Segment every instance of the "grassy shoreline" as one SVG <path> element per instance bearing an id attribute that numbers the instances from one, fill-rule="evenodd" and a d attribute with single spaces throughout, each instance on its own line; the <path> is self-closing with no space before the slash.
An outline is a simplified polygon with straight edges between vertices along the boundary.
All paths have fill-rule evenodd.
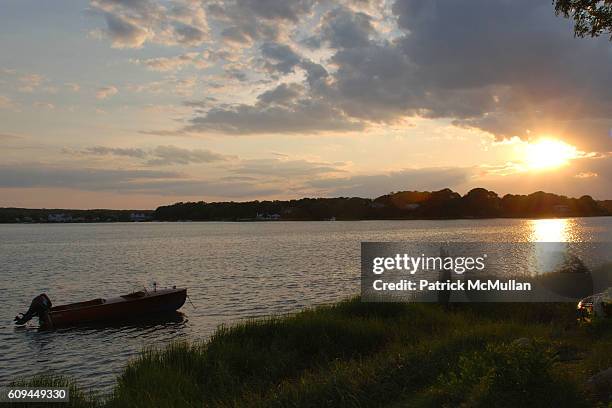
<path id="1" fill-rule="evenodd" d="M 445 308 L 436 304 L 363 303 L 354 298 L 333 305 L 318 307 L 287 316 L 250 320 L 229 328 L 221 326 L 207 342 L 174 343 L 160 350 L 147 349 L 126 365 L 111 396 L 102 398 L 80 390 L 69 380 L 51 377 L 39 377 L 20 383 L 34 385 L 70 383 L 72 387 L 70 407 L 223 407 L 238 406 L 261 407 L 310 407 L 333 406 L 362 407 L 432 407 L 437 406 L 498 407 L 533 406 L 578 407 L 609 406 L 610 390 L 598 388 L 587 383 L 589 377 L 612 366 L 612 324 L 603 321 L 589 326 L 576 326 L 573 304 L 458 304 Z"/>

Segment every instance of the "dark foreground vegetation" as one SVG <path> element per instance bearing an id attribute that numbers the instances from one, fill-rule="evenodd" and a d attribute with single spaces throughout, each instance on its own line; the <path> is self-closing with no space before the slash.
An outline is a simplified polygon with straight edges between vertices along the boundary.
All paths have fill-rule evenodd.
<path id="1" fill-rule="evenodd" d="M 220 328 L 209 341 L 200 343 L 175 343 L 162 350 L 148 350 L 128 365 L 119 377 L 113 395 L 101 397 L 81 391 L 73 385 L 70 407 L 382 407 L 607 407 L 611 400 L 610 378 L 592 377 L 612 366 L 612 326 L 609 321 L 600 321 L 587 326 L 577 326 L 573 304 L 457 304 L 447 308 L 433 304 L 372 304 L 353 299 L 331 306 L 321 307 L 288 316 L 249 321 L 231 328 Z M 28 384 L 66 383 L 70 381 L 47 376 L 29 380 Z"/>

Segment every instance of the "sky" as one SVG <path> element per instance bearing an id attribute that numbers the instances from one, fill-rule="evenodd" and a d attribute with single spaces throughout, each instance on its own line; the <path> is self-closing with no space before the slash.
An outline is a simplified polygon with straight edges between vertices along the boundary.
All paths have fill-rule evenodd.
<path id="1" fill-rule="evenodd" d="M 574 38 L 572 21 L 556 16 L 551 0 L 244 0 L 228 1 L 166 0 L 4 0 L 0 10 L 0 206 L 59 208 L 152 208 L 180 201 L 235 201 L 346 196 L 374 197 L 394 191 L 451 189 L 463 193 L 480 186 L 503 193 L 523 194 L 541 190 L 572 196 L 590 195 L 597 199 L 612 199 L 612 43 L 607 38 Z"/>

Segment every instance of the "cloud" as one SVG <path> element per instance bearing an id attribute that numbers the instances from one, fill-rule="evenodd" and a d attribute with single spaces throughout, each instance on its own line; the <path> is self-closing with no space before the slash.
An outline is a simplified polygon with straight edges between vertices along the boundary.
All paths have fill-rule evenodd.
<path id="1" fill-rule="evenodd" d="M 207 9 L 209 15 L 215 23 L 223 27 L 220 33 L 222 40 L 235 47 L 241 47 L 250 46 L 258 41 L 275 41 L 288 36 L 288 33 L 292 30 L 302 17 L 310 13 L 317 2 L 310 0 L 298 0 L 294 1 L 276 0 L 232 0 L 221 3 L 214 3 L 209 5 Z"/>
<path id="2" fill-rule="evenodd" d="M 64 85 L 73 92 L 79 92 L 80 90 L 80 85 L 76 83 L 65 83 Z"/>
<path id="3" fill-rule="evenodd" d="M 18 89 L 21 92 L 31 93 L 43 83 L 45 79 L 42 75 L 36 74 L 29 74 L 21 76 L 18 80 L 20 85 Z"/>
<path id="4" fill-rule="evenodd" d="M 132 148 L 122 148 L 99 146 L 89 147 L 79 151 L 64 149 L 64 152 L 69 154 L 103 156 L 113 156 L 134 158 L 142 160 L 144 164 L 154 166 L 170 165 L 175 164 L 181 165 L 209 163 L 225 161 L 236 158 L 233 156 L 220 154 L 206 149 L 187 149 L 169 145 L 161 145 L 152 149 Z"/>
<path id="5" fill-rule="evenodd" d="M 322 20 L 321 40 L 328 42 L 332 48 L 346 48 L 363 47 L 369 45 L 370 39 L 370 35 L 374 34 L 375 30 L 372 24 L 372 16 L 361 12 L 356 12 L 347 8 L 339 7 L 326 13 Z"/>
<path id="6" fill-rule="evenodd" d="M 147 152 L 145 150 L 137 148 L 116 148 L 100 146 L 96 146 L 87 148 L 80 152 L 84 154 L 99 155 L 109 155 L 130 157 L 139 158 L 144 158 L 147 156 Z"/>
<path id="7" fill-rule="evenodd" d="M 217 101 L 217 99 L 216 98 L 207 96 L 202 99 L 198 100 L 191 100 L 183 101 L 182 105 L 188 107 L 200 109 L 205 109 L 214 106 Z"/>
<path id="8" fill-rule="evenodd" d="M 297 0 L 293 1 L 277 0 L 243 0 L 236 3 L 241 8 L 247 12 L 268 20 L 288 20 L 296 23 L 302 15 L 309 13 L 316 1 L 312 0 Z"/>
<path id="9" fill-rule="evenodd" d="M 36 101 L 33 105 L 38 108 L 47 109 L 47 110 L 51 110 L 55 109 L 55 105 L 51 103 L 47 102 Z"/>
<path id="10" fill-rule="evenodd" d="M 611 125 L 612 101 L 608 90 L 612 88 L 610 43 L 601 39 L 582 40 L 573 38 L 571 24 L 566 20 L 556 17 L 550 4 L 525 0 L 512 2 L 480 0 L 461 5 L 452 1 L 434 1 L 400 0 L 395 3 L 394 12 L 398 19 L 399 27 L 408 33 L 399 40 L 398 48 L 415 63 L 417 80 L 427 85 L 425 89 L 430 95 L 430 106 L 424 106 L 432 117 L 455 117 L 462 123 L 489 131 L 500 137 L 520 136 L 524 138 L 536 132 L 563 132 L 563 126 L 574 127 L 577 123 L 604 118 Z M 597 135 L 578 125 L 574 138 L 601 139 L 601 134 Z M 468 92 L 478 97 L 464 101 L 459 96 Z M 557 120 L 564 121 L 562 126 L 555 126 Z"/>
<path id="11" fill-rule="evenodd" d="M 585 150 L 612 151 L 612 138 L 606 137 L 612 127 L 612 87 L 610 43 L 605 39 L 577 39 L 573 37 L 571 21 L 555 16 L 553 4 L 528 0 L 475 0 L 464 4 L 451 0 L 348 1 L 337 3 L 314 0 L 231 0 L 220 2 L 141 0 L 91 0 L 92 8 L 107 19 L 106 33 L 117 47 L 139 47 L 146 43 L 189 46 L 207 44 L 209 49 L 204 52 L 133 60 L 151 69 L 168 72 L 192 66 L 199 68 L 218 62 L 211 71 L 222 72 L 215 77 L 200 78 L 210 93 L 224 94 L 217 102 L 195 107 L 187 128 L 173 132 L 225 132 L 230 134 L 347 132 L 365 128 L 374 124 L 393 125 L 411 117 L 448 120 L 456 126 L 483 130 L 500 139 L 516 136 L 526 139 L 545 134 L 556 136 Z M 259 95 L 248 103 L 245 96 Z"/>
<path id="12" fill-rule="evenodd" d="M 293 71 L 296 66 L 301 62 L 301 57 L 291 49 L 288 45 L 272 42 L 266 42 L 261 47 L 261 53 L 266 61 L 265 66 L 269 72 L 279 72 L 283 74 L 287 74 Z"/>
<path id="13" fill-rule="evenodd" d="M 273 104 L 280 105 L 289 105 L 295 101 L 302 93 L 304 89 L 302 85 L 294 83 L 288 84 L 282 83 L 275 88 L 264 92 L 257 97 L 258 101 L 264 104 L 269 105 Z"/>
<path id="14" fill-rule="evenodd" d="M 354 131 L 363 129 L 363 125 L 358 122 L 352 121 L 336 108 L 324 102 L 310 99 L 304 99 L 285 106 L 268 106 L 240 104 L 225 108 L 213 108 L 207 111 L 205 115 L 195 117 L 190 120 L 191 124 L 183 129 L 188 132 L 203 132 L 208 131 L 237 134 L 288 133 L 302 133 L 306 132 L 317 133 L 327 131 Z"/>
<path id="15" fill-rule="evenodd" d="M 551 4 L 530 1 L 478 0 L 463 4 L 448 0 L 396 0 L 391 8 L 366 6 L 361 12 L 355 5 L 337 7 L 314 2 L 292 3 L 288 10 L 276 2 L 233 2 L 209 6 L 209 13 L 227 34 L 260 54 L 267 77 L 275 85 L 261 92 L 254 104 L 236 103 L 231 106 L 212 106 L 207 114 L 193 117 L 191 131 L 215 130 L 241 134 L 271 132 L 320 132 L 327 123 L 332 131 L 351 131 L 374 123 L 391 124 L 416 116 L 434 119 L 449 119 L 457 126 L 481 129 L 501 138 L 517 136 L 525 139 L 547 133 L 557 136 L 584 149 L 589 149 L 589 144 L 602 151 L 611 148 L 612 139 L 606 136 L 612 126 L 612 98 L 609 91 L 612 87 L 610 43 L 605 39 L 574 39 L 569 21 L 556 17 Z M 293 82 L 303 74 L 299 98 L 289 101 L 286 109 L 269 110 L 268 99 L 287 91 L 276 80 L 291 76 Z M 349 126 L 339 126 L 337 121 L 311 121 L 312 130 L 304 124 L 295 125 L 303 106 L 323 106 Z M 312 41 L 327 58 L 319 58 L 316 62 L 306 57 L 290 36 L 279 35 L 287 24 L 298 25 L 292 32 Z M 275 30 L 262 32 L 262 27 L 252 20 L 253 15 L 261 17 L 261 24 L 275 24 Z M 265 119 L 273 120 L 273 126 L 251 125 Z M 381 27 L 396 22 L 391 31 L 381 31 Z M 370 14 L 375 9 L 381 16 Z"/>
<path id="16" fill-rule="evenodd" d="M 148 170 L 121 170 L 86 168 L 73 168 L 53 166 L 34 163 L 15 165 L 0 165 L 0 187 L 17 188 L 42 187 L 60 187 L 75 188 L 83 190 L 130 190 L 132 184 L 143 180 L 174 179 L 179 177 L 179 173 Z"/>
<path id="17" fill-rule="evenodd" d="M 198 83 L 198 78 L 195 76 L 182 77 L 174 76 L 170 76 L 161 80 L 138 84 L 136 85 L 128 85 L 126 88 L 130 91 L 139 93 L 140 92 L 147 92 L 155 94 L 166 92 L 168 92 L 183 96 L 191 96 Z"/>
<path id="18" fill-rule="evenodd" d="M 159 146 L 154 149 L 152 153 L 153 158 L 149 159 L 147 163 L 151 165 L 187 164 L 196 163 L 209 163 L 229 160 L 232 156 L 223 155 L 206 149 L 186 149 L 174 146 L 169 145 L 165 146 Z"/>
<path id="19" fill-rule="evenodd" d="M 0 133 L 0 141 L 13 141 L 18 140 L 23 138 L 23 137 L 18 135 L 7 133 Z"/>
<path id="20" fill-rule="evenodd" d="M 8 97 L 3 95 L 0 95 L 0 109 L 7 109 L 12 108 L 15 106 L 14 103 L 11 98 Z"/>
<path id="21" fill-rule="evenodd" d="M 114 86 L 104 86 L 106 87 L 101 87 L 97 89 L 96 94 L 96 98 L 99 99 L 106 99 L 118 93 L 118 89 Z"/>
<path id="22" fill-rule="evenodd" d="M 195 67 L 199 69 L 203 69 L 209 66 L 209 62 L 205 58 L 207 54 L 198 52 L 192 52 L 170 57 L 164 57 L 144 59 L 136 59 L 130 60 L 134 63 L 144 65 L 151 70 L 163 72 L 170 71 L 175 71 L 191 66 Z"/>
<path id="23" fill-rule="evenodd" d="M 209 34 L 209 30 L 204 6 L 201 2 L 189 0 L 158 1 L 154 0 L 90 0 L 91 9 L 105 17 L 106 27 L 101 34 L 109 38 L 113 47 L 120 48 L 138 48 L 149 42 L 167 45 L 198 46 L 207 41 Z"/>
<path id="24" fill-rule="evenodd" d="M 107 26 L 107 33 L 111 40 L 113 46 L 117 48 L 140 48 L 150 35 L 150 33 L 147 29 L 142 27 L 136 22 L 126 17 L 108 12 L 104 14 Z"/>
<path id="25" fill-rule="evenodd" d="M 0 164 L 0 188 L 66 188 L 85 191 L 102 191 L 117 192 L 127 194 L 138 194 L 172 196 L 213 197 L 241 198 L 248 197 L 264 197 L 284 192 L 277 188 L 246 181 L 231 180 L 225 181 L 195 179 L 183 174 L 165 171 L 143 170 L 102 169 L 75 167 L 53 166 L 36 163 L 9 165 Z"/>

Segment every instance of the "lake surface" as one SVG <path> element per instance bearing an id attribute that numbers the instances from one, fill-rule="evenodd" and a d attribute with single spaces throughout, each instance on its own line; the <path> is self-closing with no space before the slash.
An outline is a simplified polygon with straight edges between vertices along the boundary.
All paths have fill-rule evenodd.
<path id="1" fill-rule="evenodd" d="M 137 355 L 144 346 L 161 346 L 175 339 L 202 339 L 208 337 L 219 324 L 229 324 L 248 317 L 293 312 L 308 306 L 332 302 L 359 293 L 360 245 L 361 241 L 385 241 L 564 242 L 612 242 L 612 217 L 542 220 L 368 221 L 344 222 L 172 223 L 0 225 L 0 343 L 0 387 L 17 378 L 46 371 L 74 377 L 83 386 L 102 392 L 109 392 L 127 360 Z M 11 320 L 19 312 L 25 312 L 34 296 L 45 291 L 55 304 L 113 296 L 150 286 L 155 280 L 159 287 L 174 285 L 188 287 L 191 301 L 182 308 L 183 318 L 117 327 L 72 329 L 45 332 L 37 330 L 37 322 L 30 322 L 26 328 L 15 328 Z"/>

